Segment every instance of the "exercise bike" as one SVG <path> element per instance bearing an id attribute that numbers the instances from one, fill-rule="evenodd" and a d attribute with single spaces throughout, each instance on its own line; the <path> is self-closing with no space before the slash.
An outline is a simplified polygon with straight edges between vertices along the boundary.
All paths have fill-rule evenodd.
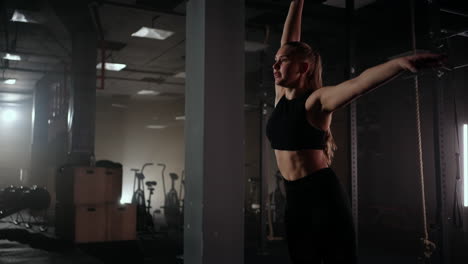
<path id="1" fill-rule="evenodd" d="M 152 209 L 151 202 L 151 196 L 154 195 L 155 185 L 156 187 L 157 183 L 156 181 L 146 181 L 146 183 L 145 183 L 149 191 L 150 192 L 148 197 L 147 202 L 148 205 L 146 206 L 147 212 L 147 214 L 151 215 L 151 207 Z"/>
<path id="2" fill-rule="evenodd" d="M 154 181 L 146 183 L 150 191 L 150 195 L 147 201 L 145 198 L 144 181 L 145 177 L 143 173 L 145 167 L 153 165 L 153 163 L 146 163 L 142 166 L 141 170 L 137 169 L 131 169 L 134 173 L 134 183 L 133 188 L 134 192 L 132 198 L 132 204 L 136 205 L 137 217 L 137 231 L 142 232 L 152 230 L 154 227 L 153 221 L 150 212 L 150 204 L 151 196 L 153 193 L 156 182 Z M 148 202 L 148 207 L 146 206 L 146 202 Z"/>

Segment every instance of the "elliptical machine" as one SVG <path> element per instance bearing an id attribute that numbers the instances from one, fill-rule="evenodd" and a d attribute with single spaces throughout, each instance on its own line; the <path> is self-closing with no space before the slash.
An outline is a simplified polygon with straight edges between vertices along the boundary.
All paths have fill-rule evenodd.
<path id="1" fill-rule="evenodd" d="M 152 209 L 151 202 L 151 196 L 154 195 L 155 185 L 156 187 L 157 183 L 156 181 L 146 181 L 146 183 L 145 183 L 149 191 L 150 192 L 148 197 L 147 202 L 148 205 L 146 206 L 147 210 L 147 214 L 151 215 L 151 207 Z"/>
<path id="2" fill-rule="evenodd" d="M 153 165 L 153 163 L 146 163 L 142 166 L 141 170 L 137 169 L 131 169 L 134 173 L 134 183 L 133 188 L 134 192 L 132 198 L 132 204 L 136 204 L 137 218 L 137 231 L 141 232 L 148 231 L 154 228 L 153 220 L 149 211 L 150 207 L 150 199 L 154 189 L 156 182 L 148 182 L 146 183 L 150 191 L 150 196 L 148 200 L 148 209 L 146 203 L 144 187 L 144 181 L 145 177 L 143 173 L 145 167 Z"/>
<path id="3" fill-rule="evenodd" d="M 183 214 L 184 207 L 185 193 L 185 172 L 186 171 L 182 170 L 181 177 L 181 182 L 179 192 L 179 200 L 180 206 L 182 210 L 182 216 Z M 184 195 L 181 194 L 184 193 Z"/>
<path id="4" fill-rule="evenodd" d="M 174 185 L 175 181 L 180 177 L 175 173 L 169 173 L 171 180 L 171 187 L 168 193 L 166 190 L 165 183 L 165 177 L 164 173 L 166 168 L 166 164 L 160 163 L 157 165 L 163 167 L 162 172 L 162 178 L 164 195 L 164 206 L 160 207 L 164 209 L 164 215 L 166 219 L 167 225 L 170 228 L 176 228 L 181 227 L 181 220 L 182 216 L 181 209 L 180 198 L 176 190 Z"/>

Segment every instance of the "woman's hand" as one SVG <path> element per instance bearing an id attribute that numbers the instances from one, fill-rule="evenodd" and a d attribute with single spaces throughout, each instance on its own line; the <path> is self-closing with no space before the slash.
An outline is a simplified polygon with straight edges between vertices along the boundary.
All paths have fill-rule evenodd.
<path id="1" fill-rule="evenodd" d="M 422 69 L 433 68 L 438 68 L 443 66 L 447 59 L 446 55 L 441 54 L 429 53 L 421 53 L 417 54 L 408 56 L 395 59 L 399 66 L 404 70 L 408 70 L 415 73 Z"/>

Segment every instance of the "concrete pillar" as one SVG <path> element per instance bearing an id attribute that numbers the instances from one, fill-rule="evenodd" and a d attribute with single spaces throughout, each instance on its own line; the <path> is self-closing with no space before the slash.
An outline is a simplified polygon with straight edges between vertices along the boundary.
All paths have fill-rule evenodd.
<path id="1" fill-rule="evenodd" d="M 69 162 L 76 164 L 89 164 L 90 155 L 94 153 L 95 127 L 96 103 L 96 67 L 97 45 L 97 36 L 90 24 L 90 28 L 81 28 L 70 32 L 72 39 L 72 54 L 71 93 L 69 112 L 71 118 L 69 128 Z"/>
<path id="2" fill-rule="evenodd" d="M 184 231 L 184 264 L 206 263 L 241 264 L 244 259 L 244 230 L 243 226 L 244 214 L 244 93 L 244 1 L 240 0 L 227 1 L 211 0 L 190 0 L 187 5 L 186 90 L 186 125 L 185 129 L 186 145 L 186 187 Z"/>
<path id="3" fill-rule="evenodd" d="M 50 2 L 57 15 L 67 29 L 71 39 L 71 70 L 70 81 L 71 87 L 69 111 L 68 144 L 68 162 L 74 164 L 85 165 L 89 164 L 89 158 L 94 152 L 95 128 L 96 96 L 96 69 L 97 47 L 97 33 L 89 6 L 90 1 L 81 1 L 77 0 L 67 1 L 51 0 Z"/>
<path id="4" fill-rule="evenodd" d="M 27 186 L 37 185 L 40 186 L 47 186 L 48 159 L 50 154 L 48 151 L 48 134 L 49 96 L 50 83 L 46 76 L 37 82 L 34 91 L 34 95 L 32 113 L 31 154 L 30 172 L 26 181 Z"/>

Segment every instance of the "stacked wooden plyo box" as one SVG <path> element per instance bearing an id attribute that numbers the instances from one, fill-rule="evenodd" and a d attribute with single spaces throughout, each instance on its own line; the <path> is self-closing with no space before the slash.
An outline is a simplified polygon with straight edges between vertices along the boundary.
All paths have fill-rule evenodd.
<path id="1" fill-rule="evenodd" d="M 55 216 L 56 228 L 56 235 L 61 238 L 78 243 L 85 243 L 130 240 L 136 240 L 136 207 L 130 204 L 120 205 L 122 182 L 122 169 L 94 167 L 64 167 L 57 176 L 56 183 L 56 189 L 57 199 Z"/>

